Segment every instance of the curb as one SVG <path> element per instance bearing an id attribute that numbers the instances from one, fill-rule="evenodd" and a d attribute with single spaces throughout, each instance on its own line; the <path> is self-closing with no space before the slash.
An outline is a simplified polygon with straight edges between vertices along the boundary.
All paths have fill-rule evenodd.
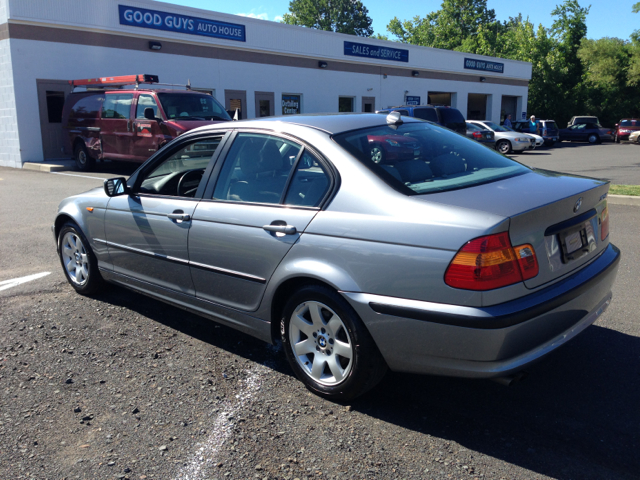
<path id="1" fill-rule="evenodd" d="M 618 195 L 608 195 L 607 200 L 608 204 L 615 205 L 621 205 L 640 206 L 640 196 Z"/>
<path id="2" fill-rule="evenodd" d="M 23 169 L 36 171 L 47 172 L 55 172 L 67 170 L 70 168 L 64 165 L 58 164 L 49 164 L 41 163 L 25 162 L 22 166 Z"/>

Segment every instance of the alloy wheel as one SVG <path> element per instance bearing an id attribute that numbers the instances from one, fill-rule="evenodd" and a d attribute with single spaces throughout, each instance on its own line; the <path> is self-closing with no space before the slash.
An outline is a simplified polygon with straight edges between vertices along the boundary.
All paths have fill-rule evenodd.
<path id="1" fill-rule="evenodd" d="M 315 301 L 308 301 L 299 305 L 292 313 L 289 324 L 289 331 L 290 345 L 296 361 L 303 371 L 317 383 L 327 386 L 337 385 L 345 379 L 353 367 L 354 355 L 354 347 L 343 321 L 334 311 L 325 304 Z"/>
<path id="2" fill-rule="evenodd" d="M 78 235 L 69 231 L 64 236 L 61 243 L 61 256 L 67 275 L 74 284 L 81 286 L 87 282 L 89 277 L 89 258 L 85 247 L 82 241 Z"/>

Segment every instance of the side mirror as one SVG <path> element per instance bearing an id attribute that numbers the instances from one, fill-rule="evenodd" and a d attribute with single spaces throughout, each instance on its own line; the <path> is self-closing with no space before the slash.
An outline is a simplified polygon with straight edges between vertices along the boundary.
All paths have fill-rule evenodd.
<path id="1" fill-rule="evenodd" d="M 616 127 L 618 127 L 620 125 L 616 123 L 615 126 Z"/>
<path id="2" fill-rule="evenodd" d="M 146 107 L 144 110 L 144 118 L 148 120 L 157 120 L 155 114 L 154 109 L 150 107 Z"/>
<path id="3" fill-rule="evenodd" d="M 125 194 L 129 192 L 125 177 L 116 177 L 118 178 L 106 179 L 104 182 L 104 191 L 108 197 L 113 197 Z"/>

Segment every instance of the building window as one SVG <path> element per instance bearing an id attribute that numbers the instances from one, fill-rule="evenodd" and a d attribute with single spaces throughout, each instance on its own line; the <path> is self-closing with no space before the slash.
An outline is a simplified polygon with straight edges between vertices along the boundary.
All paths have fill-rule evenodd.
<path id="1" fill-rule="evenodd" d="M 46 91 L 46 96 L 48 119 L 49 123 L 61 123 L 62 117 L 62 110 L 65 98 L 65 95 L 64 91 Z"/>
<path id="2" fill-rule="evenodd" d="M 282 115 L 297 114 L 301 114 L 301 95 L 283 94 L 282 97 Z"/>
<path id="3" fill-rule="evenodd" d="M 352 97 L 339 97 L 339 112 L 354 112 L 354 98 Z"/>

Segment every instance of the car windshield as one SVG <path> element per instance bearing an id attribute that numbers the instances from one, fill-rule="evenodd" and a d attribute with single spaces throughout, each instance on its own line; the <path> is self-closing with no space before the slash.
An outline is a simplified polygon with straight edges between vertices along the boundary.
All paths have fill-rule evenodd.
<path id="1" fill-rule="evenodd" d="M 187 93 L 170 93 L 162 92 L 157 94 L 164 111 L 169 119 L 186 120 L 221 120 L 230 121 L 231 119 L 227 113 L 222 107 L 211 95 Z"/>
<path id="2" fill-rule="evenodd" d="M 399 126 L 382 126 L 352 131 L 332 136 L 334 140 L 393 188 L 408 195 L 431 193 L 464 188 L 495 181 L 529 172 L 528 168 L 468 138 L 434 124 L 422 123 L 406 123 Z"/>
<path id="3" fill-rule="evenodd" d="M 623 127 L 635 127 L 640 126 L 640 120 L 623 120 L 620 122 L 620 126 Z"/>
<path id="4" fill-rule="evenodd" d="M 483 122 L 484 125 L 490 129 L 496 132 L 503 132 L 514 131 L 506 127 L 498 125 L 492 122 Z"/>

